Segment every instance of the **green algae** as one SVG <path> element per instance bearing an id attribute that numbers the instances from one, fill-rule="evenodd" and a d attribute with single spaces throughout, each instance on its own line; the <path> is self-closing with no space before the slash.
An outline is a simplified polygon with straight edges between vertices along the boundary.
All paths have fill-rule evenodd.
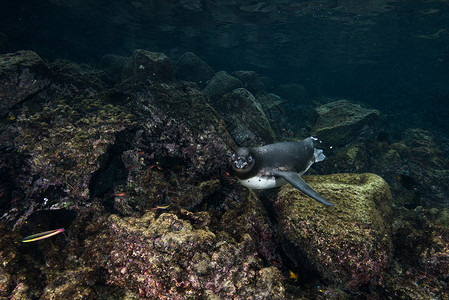
<path id="1" fill-rule="evenodd" d="M 387 265 L 391 257 L 392 246 L 391 227 L 391 196 L 387 183 L 377 175 L 367 174 L 338 174 L 323 176 L 308 176 L 304 179 L 316 190 L 335 204 L 334 208 L 326 207 L 317 203 L 292 187 L 288 185 L 282 188 L 276 201 L 281 227 L 287 239 L 302 251 L 325 279 L 339 284 L 343 284 L 348 288 L 355 288 L 379 276 Z"/>

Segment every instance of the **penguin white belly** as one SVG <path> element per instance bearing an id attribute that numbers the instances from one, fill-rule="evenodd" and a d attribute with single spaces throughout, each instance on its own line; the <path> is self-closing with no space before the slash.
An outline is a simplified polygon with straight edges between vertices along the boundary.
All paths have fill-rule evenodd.
<path id="1" fill-rule="evenodd" d="M 253 189 L 269 189 L 281 186 L 287 183 L 283 178 L 279 178 L 274 176 L 257 176 L 250 178 L 238 181 L 244 186 Z"/>

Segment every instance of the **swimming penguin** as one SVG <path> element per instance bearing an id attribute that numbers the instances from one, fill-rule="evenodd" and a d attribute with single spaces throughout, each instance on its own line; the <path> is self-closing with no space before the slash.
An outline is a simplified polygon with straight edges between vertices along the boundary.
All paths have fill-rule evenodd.
<path id="1" fill-rule="evenodd" d="M 311 188 L 300 176 L 304 174 L 310 167 L 313 163 L 323 161 L 325 158 L 323 151 L 314 147 L 314 142 L 318 139 L 310 137 L 298 142 L 283 142 L 271 144 L 256 148 L 239 147 L 231 157 L 232 161 L 232 166 L 241 184 L 252 189 L 268 189 L 284 185 L 288 182 L 296 188 L 317 201 L 328 206 L 335 206 L 325 198 Z"/>

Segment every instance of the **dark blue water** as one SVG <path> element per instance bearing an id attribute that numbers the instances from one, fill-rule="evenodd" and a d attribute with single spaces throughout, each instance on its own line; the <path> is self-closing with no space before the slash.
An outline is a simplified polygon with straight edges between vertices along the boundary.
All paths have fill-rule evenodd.
<path id="1" fill-rule="evenodd" d="M 349 98 L 367 103 L 386 112 L 400 113 L 407 110 L 407 115 L 431 128 L 433 120 L 444 119 L 449 92 L 448 79 L 449 30 L 447 25 L 449 6 L 443 1 L 369 1 L 362 3 L 355 1 L 273 1 L 269 2 L 245 1 L 228 2 L 191 0 L 187 1 L 80 1 L 74 3 L 62 1 L 30 1 L 2 2 L 0 10 L 0 31 L 6 35 L 8 43 L 3 52 L 30 48 L 46 59 L 63 58 L 81 62 L 98 63 L 103 55 L 111 53 L 128 56 L 137 48 L 163 52 L 174 59 L 186 51 L 194 52 L 216 70 L 254 70 L 263 75 L 272 77 L 276 83 L 294 82 L 304 84 L 311 95 Z M 446 126 L 444 121 L 434 127 Z"/>

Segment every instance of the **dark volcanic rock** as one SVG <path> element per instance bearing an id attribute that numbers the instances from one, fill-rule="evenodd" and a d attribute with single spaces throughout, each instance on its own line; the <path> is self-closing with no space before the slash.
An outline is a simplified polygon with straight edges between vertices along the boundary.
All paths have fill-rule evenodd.
<path id="1" fill-rule="evenodd" d="M 275 136 L 270 124 L 263 110 L 261 105 L 250 92 L 243 88 L 238 88 L 220 98 L 212 103 L 226 123 L 229 132 L 239 146 L 253 146 L 271 143 L 275 141 Z"/>
<path id="2" fill-rule="evenodd" d="M 15 157 L 0 167 L 0 173 L 15 178 L 15 183 L 2 192 L 15 201 L 0 201 L 1 216 L 19 228 L 30 214 L 39 209 L 73 208 L 86 203 L 93 197 L 101 197 L 116 190 L 120 193 L 129 189 L 131 195 L 109 199 L 120 212 L 131 213 L 130 207 L 144 210 L 163 203 L 168 199 L 184 208 L 192 207 L 217 190 L 217 183 L 210 179 L 227 166 L 226 153 L 230 152 L 233 143 L 225 129 L 224 123 L 208 102 L 207 96 L 199 90 L 195 84 L 174 85 L 154 84 L 150 87 L 124 84 L 109 91 L 105 72 L 92 67 L 59 60 L 47 66 L 33 52 L 11 55 L 2 74 L 13 76 L 5 71 L 17 69 L 29 74 L 29 70 L 40 72 L 33 76 L 48 84 L 43 90 L 29 91 L 6 124 L 2 124 L 1 147 L 9 150 L 0 157 Z M 0 89 L 7 95 L 18 91 L 6 80 Z M 12 62 L 23 56 L 30 59 L 17 64 Z M 26 171 L 16 175 L 15 165 Z M 149 189 L 147 180 L 151 178 L 155 184 Z"/>
<path id="3" fill-rule="evenodd" d="M 359 105 L 351 103 L 346 100 L 339 100 L 321 106 L 315 109 L 318 117 L 312 129 L 312 134 L 318 136 L 325 144 L 332 146 L 343 146 L 355 140 L 366 127 L 372 127 L 379 116 L 379 111 L 372 109 L 363 108 Z"/>
<path id="4" fill-rule="evenodd" d="M 252 71 L 245 71 L 241 70 L 243 71 L 236 71 L 231 74 L 233 76 L 240 80 L 242 83 L 244 88 L 251 92 L 252 94 L 256 96 L 260 93 L 265 91 L 265 86 L 261 78 L 256 72 Z"/>
<path id="5" fill-rule="evenodd" d="M 226 71 L 221 71 L 217 73 L 211 78 L 207 86 L 202 90 L 211 98 L 212 102 L 217 100 L 224 95 L 238 88 L 242 87 L 242 82 L 238 79 L 230 75 Z"/>
<path id="6" fill-rule="evenodd" d="M 174 67 L 175 67 L 176 77 L 181 80 L 190 81 L 197 83 L 200 87 L 204 87 L 207 83 L 207 81 L 213 77 L 215 73 L 211 67 L 194 54 L 190 52 L 186 52 L 179 58 Z"/>
<path id="7" fill-rule="evenodd" d="M 163 53 L 151 52 L 140 49 L 135 51 L 124 67 L 123 72 L 123 81 L 127 81 L 135 83 L 149 84 L 162 82 L 166 83 L 175 82 L 175 74 L 171 63 L 167 56 Z"/>
<path id="8" fill-rule="evenodd" d="M 28 97 L 30 97 L 49 86 L 51 73 L 48 67 L 40 57 L 34 51 L 20 51 L 15 53 L 5 54 L 0 56 L 0 115 L 5 115 L 10 108 L 24 100 Z"/>
<path id="9" fill-rule="evenodd" d="M 133 140 L 128 142 L 135 146 L 122 154 L 121 159 L 129 171 L 127 179 L 127 187 L 116 187 L 128 192 L 117 200 L 124 202 L 133 202 L 143 209 L 147 209 L 168 201 L 183 208 L 189 209 L 200 203 L 212 191 L 217 190 L 217 182 L 210 179 L 218 175 L 219 171 L 227 168 L 228 160 L 226 154 L 230 152 L 234 145 L 227 132 L 224 123 L 216 112 L 208 102 L 207 96 L 199 90 L 196 84 L 189 82 L 171 85 L 163 84 L 153 84 L 148 89 L 139 89 L 131 88 L 127 97 L 137 99 L 135 114 L 146 126 L 139 127 Z M 150 187 L 147 182 L 153 182 Z"/>
<path id="10" fill-rule="evenodd" d="M 449 167 L 449 162 L 434 141 L 433 135 L 429 132 L 421 129 L 412 128 L 407 130 L 403 133 L 402 142 L 396 142 L 389 145 L 384 143 L 372 144 L 370 148 L 372 155 L 372 169 L 377 173 L 382 175 L 389 183 L 393 194 L 394 203 L 397 205 L 404 205 L 410 208 L 418 206 L 438 206 L 449 207 L 447 196 L 449 192 L 449 175 L 447 171 Z"/>
<path id="11" fill-rule="evenodd" d="M 449 284 L 447 280 L 449 273 L 449 236 L 448 221 L 449 209 L 425 209 L 419 206 L 413 210 L 409 210 L 403 207 L 399 207 L 396 212 L 397 217 L 394 223 L 394 235 L 395 257 L 397 261 L 390 269 L 387 275 L 388 276 L 385 284 L 388 295 L 393 296 L 398 299 L 446 299 L 449 295 Z"/>
<path id="12" fill-rule="evenodd" d="M 100 91 L 104 89 L 112 83 L 105 72 L 87 64 L 79 64 L 64 60 L 56 60 L 49 65 L 53 73 L 51 90 L 56 90 L 60 95 L 58 96 L 65 96 L 74 95 L 78 93 L 92 94 L 92 93 Z"/>

